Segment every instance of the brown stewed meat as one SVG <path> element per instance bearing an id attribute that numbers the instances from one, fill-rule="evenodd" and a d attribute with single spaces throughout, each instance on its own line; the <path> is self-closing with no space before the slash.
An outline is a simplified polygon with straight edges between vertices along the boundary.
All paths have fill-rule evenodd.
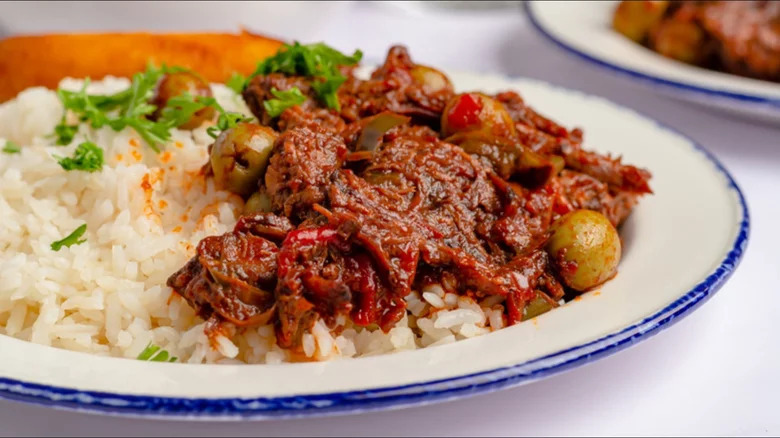
<path id="1" fill-rule="evenodd" d="M 566 280 L 577 273 L 577 262 L 547 251 L 556 220 L 583 208 L 601 213 L 616 227 L 625 220 L 640 197 L 650 192 L 650 172 L 583 149 L 581 129 L 568 130 L 534 111 L 516 92 L 508 91 L 492 97 L 481 93 L 455 94 L 448 78 L 437 70 L 414 63 L 404 47 L 391 47 L 386 62 L 366 80 L 355 77 L 352 69 L 341 69 L 346 76 L 338 92 L 338 108 L 326 106 L 313 90 L 323 79 L 275 73 L 254 77 L 242 94 L 260 123 L 280 131 L 255 195 L 269 199 L 268 211 L 243 217 L 232 232 L 202 240 L 196 256 L 169 279 L 168 284 L 215 327 L 228 325 L 233 328 L 273 322 L 280 347 L 299 349 L 302 337 L 320 319 L 335 331 L 350 326 L 390 329 L 407 314 L 407 299 L 412 292 L 436 284 L 448 292 L 478 300 L 495 297 L 508 323 L 516 323 L 558 306 L 562 299 L 578 293 Z M 286 90 L 296 86 L 307 99 L 272 118 L 263 110 L 271 89 Z"/>

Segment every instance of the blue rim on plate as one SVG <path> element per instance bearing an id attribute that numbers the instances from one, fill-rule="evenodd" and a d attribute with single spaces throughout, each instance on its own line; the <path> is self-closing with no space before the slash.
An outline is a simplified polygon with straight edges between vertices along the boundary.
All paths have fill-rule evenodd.
<path id="1" fill-rule="evenodd" d="M 651 84 L 709 96 L 734 100 L 747 103 L 762 104 L 780 112 L 780 99 L 733 92 L 699 86 L 651 75 L 602 60 L 579 50 L 556 38 L 543 27 L 534 13 L 530 2 L 525 2 L 523 7 L 533 27 L 547 39 L 565 51 L 593 64 L 611 71 L 647 82 Z"/>
<path id="2" fill-rule="evenodd" d="M 737 196 L 741 209 L 741 220 L 736 238 L 730 250 L 714 272 L 682 296 L 658 312 L 633 325 L 593 341 L 519 364 L 467 375 L 400 386 L 366 390 L 277 397 L 243 398 L 189 398 L 123 394 L 79 390 L 39 384 L 0 377 L 0 399 L 16 401 L 69 410 L 159 418 L 235 419 L 240 418 L 266 419 L 277 418 L 310 417 L 343 414 L 353 414 L 390 408 L 397 408 L 421 405 L 504 389 L 541 379 L 597 360 L 620 351 L 669 327 L 710 298 L 733 273 L 740 261 L 747 245 L 750 227 L 748 206 L 741 190 L 731 175 L 712 153 L 688 136 L 637 111 L 599 97 L 627 111 L 635 113 L 688 140 L 693 147 L 704 155 L 726 179 L 729 187 Z M 590 94 L 557 86 L 551 86 L 586 96 Z"/>

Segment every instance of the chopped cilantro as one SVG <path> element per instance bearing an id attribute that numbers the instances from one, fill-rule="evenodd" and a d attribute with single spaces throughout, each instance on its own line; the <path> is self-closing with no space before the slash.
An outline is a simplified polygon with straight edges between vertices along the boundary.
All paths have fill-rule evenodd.
<path id="1" fill-rule="evenodd" d="M 265 100 L 263 103 L 265 109 L 269 116 L 273 118 L 277 117 L 288 108 L 298 105 L 304 102 L 306 98 L 296 86 L 286 91 L 280 91 L 275 88 L 271 89 L 271 93 L 276 99 Z"/>
<path id="2" fill-rule="evenodd" d="M 83 224 L 66 237 L 64 239 L 51 243 L 51 249 L 55 251 L 59 251 L 63 246 L 69 247 L 73 245 L 78 245 L 87 241 L 85 240 L 87 239 L 79 240 L 87 230 L 87 225 Z"/>
<path id="3" fill-rule="evenodd" d="M 78 125 L 68 125 L 65 120 L 65 117 L 63 117 L 60 123 L 55 126 L 55 130 L 54 135 L 56 138 L 56 144 L 62 146 L 68 145 L 72 142 L 74 137 L 78 130 Z"/>
<path id="4" fill-rule="evenodd" d="M 210 106 L 215 108 L 219 108 L 217 101 L 212 97 L 206 97 L 200 96 L 194 97 L 187 93 L 170 98 L 167 103 L 158 122 L 160 124 L 174 127 L 179 126 L 187 122 L 194 114 L 203 109 Z"/>
<path id="5" fill-rule="evenodd" d="M 239 73 L 234 72 L 228 80 L 225 85 L 231 89 L 237 94 L 241 94 L 247 83 L 247 78 Z"/>
<path id="6" fill-rule="evenodd" d="M 249 117 L 246 117 L 242 114 L 234 112 L 226 112 L 220 106 L 220 113 L 216 125 L 212 126 L 207 129 L 207 133 L 213 138 L 215 139 L 219 136 L 221 132 L 236 126 L 238 123 L 253 120 Z"/>
<path id="7" fill-rule="evenodd" d="M 190 71 L 181 67 L 156 67 L 150 63 L 144 72 L 137 73 L 133 76 L 131 86 L 127 89 L 111 95 L 88 95 L 86 91 L 90 79 L 86 79 L 80 91 L 58 90 L 58 95 L 65 109 L 75 114 L 80 122 L 87 122 L 94 128 L 108 126 L 117 132 L 128 126 L 135 130 L 152 149 L 159 153 L 159 146 L 170 140 L 172 129 L 183 124 L 197 112 L 209 106 L 215 108 L 220 114 L 215 126 L 208 128 L 208 134 L 216 139 L 220 131 L 231 128 L 239 122 L 249 120 L 241 114 L 226 112 L 213 97 L 193 96 L 187 93 L 169 99 L 156 120 L 150 120 L 149 116 L 156 112 L 157 107 L 149 102 L 153 96 L 156 85 L 164 74 Z M 60 163 L 67 170 L 77 169 L 90 171 L 99 170 L 102 165 L 102 151 L 96 152 L 92 155 L 85 155 L 89 160 L 84 163 L 86 167 L 79 164 L 77 157 Z M 54 135 L 60 145 L 70 144 L 78 130 L 78 125 L 68 125 L 64 115 L 62 121 L 56 126 Z M 235 73 L 228 86 L 237 88 L 247 80 Z M 90 165 L 101 164 L 92 170 Z"/>
<path id="8" fill-rule="evenodd" d="M 161 350 L 161 347 L 155 345 L 150 342 L 146 347 L 137 357 L 138 360 L 158 362 L 175 362 L 178 358 L 174 356 L 169 358 L 169 353 L 165 350 Z"/>
<path id="9" fill-rule="evenodd" d="M 190 119 L 193 114 L 202 109 L 209 106 L 215 108 L 219 114 L 217 121 L 215 125 L 207 128 L 207 133 L 213 138 L 217 138 L 220 132 L 233 127 L 238 123 L 251 120 L 251 118 L 239 113 L 226 111 L 214 98 L 198 96 L 194 97 L 187 93 L 171 98 L 162 113 L 162 117 L 158 120 L 158 124 L 169 126 L 177 126 Z"/>
<path id="10" fill-rule="evenodd" d="M 159 152 L 159 146 L 170 139 L 170 130 L 175 127 L 170 118 L 160 121 L 153 121 L 148 118 L 158 108 L 149 102 L 153 96 L 155 88 L 159 80 L 164 74 L 189 71 L 182 67 L 156 67 L 150 63 L 145 71 L 134 74 L 129 89 L 110 95 L 90 95 L 86 91 L 90 79 L 86 79 L 81 90 L 76 92 L 59 89 L 58 95 L 65 109 L 75 114 L 81 122 L 87 122 L 94 128 L 109 126 L 116 132 L 128 127 L 133 128 L 153 150 Z M 78 125 L 68 125 L 64 118 L 55 128 L 56 144 L 65 145 L 70 143 L 78 129 Z M 182 118 L 176 117 L 177 122 Z"/>
<path id="11" fill-rule="evenodd" d="M 92 142 L 84 142 L 79 144 L 74 153 L 73 157 L 56 157 L 61 167 L 67 171 L 78 170 L 89 172 L 93 172 L 101 170 L 104 162 L 102 149 Z"/>
<path id="12" fill-rule="evenodd" d="M 12 141 L 8 140 L 6 140 L 5 144 L 2 150 L 2 152 L 9 154 L 13 154 L 22 152 L 21 151 L 21 147 L 19 145 Z"/>
<path id="13" fill-rule="evenodd" d="M 303 45 L 296 41 L 293 45 L 286 44 L 274 55 L 266 59 L 259 64 L 255 72 L 251 77 L 278 72 L 288 75 L 300 75 L 315 78 L 312 86 L 320 99 L 328 108 L 340 109 L 337 94 L 338 87 L 346 80 L 337 67 L 344 65 L 356 65 L 362 57 L 362 52 L 358 49 L 350 57 L 322 43 Z"/>

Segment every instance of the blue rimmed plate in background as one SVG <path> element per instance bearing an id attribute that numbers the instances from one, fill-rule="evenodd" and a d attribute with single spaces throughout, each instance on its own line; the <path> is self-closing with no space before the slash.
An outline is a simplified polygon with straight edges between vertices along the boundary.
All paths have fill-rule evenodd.
<path id="1" fill-rule="evenodd" d="M 327 362 L 272 365 L 196 365 L 150 362 L 95 356 L 47 347 L 0 335 L 0 397 L 68 409 L 139 416 L 225 419 L 293 417 L 351 413 L 424 404 L 525 384 L 591 362 L 652 336 L 698 307 L 718 290 L 733 272 L 746 247 L 749 226 L 747 205 L 736 183 L 717 160 L 692 140 L 628 109 L 600 98 L 530 80 L 467 74 L 451 74 L 457 90 L 482 90 L 490 93 L 507 89 L 518 90 L 532 106 L 565 125 L 584 127 L 587 147 L 624 156 L 624 161 L 648 168 L 653 174 L 651 185 L 655 194 L 644 198 L 620 231 L 624 240 L 624 253 L 618 276 L 596 291 L 530 321 L 480 337 L 426 349 L 372 357 Z"/>
<path id="2" fill-rule="evenodd" d="M 780 84 L 701 68 L 666 58 L 626 38 L 612 29 L 611 24 L 613 14 L 618 2 L 614 1 L 592 2 L 567 1 L 545 2 L 534 1 L 525 3 L 525 9 L 534 27 L 543 35 L 565 51 L 592 64 L 649 86 L 674 98 L 686 100 L 741 116 L 780 125 Z"/>

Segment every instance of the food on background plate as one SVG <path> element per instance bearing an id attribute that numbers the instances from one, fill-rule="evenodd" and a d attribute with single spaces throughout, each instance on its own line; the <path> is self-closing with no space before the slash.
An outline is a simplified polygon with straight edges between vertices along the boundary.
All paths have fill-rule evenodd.
<path id="1" fill-rule="evenodd" d="M 101 79 L 106 76 L 128 77 L 144 69 L 150 61 L 160 64 L 175 65 L 191 68 L 209 82 L 225 82 L 234 73 L 247 75 L 253 72 L 258 60 L 271 55 L 281 46 L 281 42 L 248 32 L 243 31 L 237 34 L 223 33 L 114 33 L 29 35 L 8 37 L 0 40 L 0 102 L 11 99 L 24 89 L 37 86 L 56 88 L 60 81 L 65 77 Z"/>
<path id="2" fill-rule="evenodd" d="M 780 3 L 772 1 L 621 1 L 615 10 L 613 18 L 613 28 L 630 39 L 670 58 L 691 64 L 744 76 L 771 81 L 780 82 Z"/>
<path id="3" fill-rule="evenodd" d="M 362 53 L 344 54 L 324 44 L 294 44 L 261 61 L 250 76 L 233 75 L 228 85 L 211 84 L 197 71 L 179 67 L 150 65 L 129 79 L 108 77 L 101 81 L 65 79 L 56 92 L 32 87 L 0 107 L 0 213 L 6 218 L 0 226 L 0 332 L 23 339 L 73 350 L 147 360 L 198 363 L 273 363 L 363 356 L 439 345 L 484 334 L 536 317 L 609 280 L 616 272 L 622 248 L 617 229 L 643 195 L 651 193 L 649 172 L 582 148 L 583 131 L 564 127 L 534 111 L 514 90 L 491 95 L 474 89 L 457 92 L 444 72 L 414 62 L 404 46 L 391 47 L 384 63 L 364 79 L 355 73 Z"/>

